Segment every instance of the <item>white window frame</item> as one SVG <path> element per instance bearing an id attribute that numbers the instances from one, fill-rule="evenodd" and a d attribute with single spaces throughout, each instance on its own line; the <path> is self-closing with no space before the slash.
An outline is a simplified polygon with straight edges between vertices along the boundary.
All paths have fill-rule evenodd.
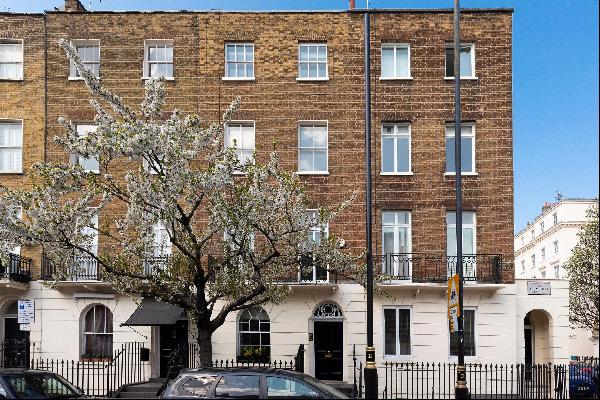
<path id="1" fill-rule="evenodd" d="M 99 303 L 95 303 L 85 310 L 82 314 L 82 327 L 81 348 L 81 352 L 80 356 L 83 356 L 85 354 L 88 334 L 89 336 L 96 335 L 111 336 L 111 342 L 112 353 L 114 353 L 114 339 L 115 325 L 114 313 L 107 305 Z M 86 331 L 87 326 L 86 325 L 87 314 L 90 312 L 93 312 L 95 317 L 95 308 L 98 306 L 102 306 L 109 311 L 112 319 L 111 323 L 112 327 L 112 332 L 92 332 Z M 105 311 L 105 323 L 104 330 L 106 331 L 107 321 L 107 316 Z M 115 355 L 110 353 L 109 357 L 111 358 Z M 95 327 L 95 319 L 93 317 L 94 323 Z"/>
<path id="2" fill-rule="evenodd" d="M 380 60 L 380 80 L 411 80 L 413 79 L 411 71 L 411 48 L 409 43 L 381 43 Z M 383 76 L 383 49 L 393 49 L 394 53 L 394 72 L 393 76 Z M 406 76 L 398 76 L 397 59 L 396 54 L 398 49 L 407 49 L 408 75 Z"/>
<path id="3" fill-rule="evenodd" d="M 269 350 L 269 356 L 268 358 L 270 361 L 271 357 L 272 343 L 271 338 L 272 328 L 272 321 L 269 314 L 264 308 L 260 306 L 255 306 L 260 309 L 264 312 L 268 319 L 266 320 L 262 320 L 258 319 L 259 323 L 259 330 L 255 331 L 251 330 L 250 325 L 248 330 L 240 330 L 240 324 L 242 320 L 242 315 L 246 309 L 239 311 L 236 317 L 236 340 L 237 342 L 236 359 L 244 359 L 244 356 L 240 353 L 243 346 L 241 342 L 241 334 L 258 334 L 260 343 L 259 347 L 263 348 L 268 346 Z M 262 334 L 267 333 L 260 330 L 261 326 L 261 320 L 264 324 L 264 322 L 268 321 L 269 327 L 268 333 L 269 337 L 269 345 L 262 345 Z M 253 318 L 248 320 L 249 321 L 257 318 Z"/>
<path id="4" fill-rule="evenodd" d="M 557 225 L 559 223 L 558 218 L 558 216 L 556 212 L 554 213 L 553 214 L 553 225 Z"/>
<path id="5" fill-rule="evenodd" d="M 532 268 L 533 267 L 537 266 L 536 265 L 536 257 L 535 253 L 531 255 Z"/>
<path id="6" fill-rule="evenodd" d="M 544 233 L 545 229 L 545 226 L 544 221 L 541 221 L 540 224 L 540 232 L 543 233 Z"/>
<path id="7" fill-rule="evenodd" d="M 81 165 L 84 169 L 85 172 L 91 172 L 95 174 L 100 174 L 100 169 L 99 156 L 95 159 L 98 163 L 98 169 L 86 169 L 82 163 L 82 160 L 90 160 L 89 158 L 87 159 L 75 154 L 71 154 L 72 162 Z M 92 123 L 86 123 L 75 123 L 75 129 L 77 130 L 77 134 L 81 137 L 88 134 L 88 131 L 82 132 L 78 131 L 80 127 L 94 127 L 94 129 L 89 131 L 95 132 L 97 125 Z"/>
<path id="8" fill-rule="evenodd" d="M 525 273 L 526 269 L 526 264 L 525 260 L 521 260 L 521 265 L 522 273 Z"/>
<path id="9" fill-rule="evenodd" d="M 406 227 L 408 231 L 407 238 L 407 246 L 408 250 L 407 253 L 412 253 L 412 214 L 411 210 L 383 210 L 381 223 L 382 231 L 382 253 L 385 257 L 385 244 L 384 237 L 386 228 L 392 227 L 394 234 L 394 246 L 395 248 L 399 247 L 399 237 L 399 230 Z M 394 213 L 394 224 L 384 223 L 383 213 Z M 407 213 L 409 220 L 408 224 L 399 222 L 399 218 L 400 213 Z M 393 268 L 396 276 L 398 276 L 400 265 L 398 259 L 394 264 Z M 409 272 L 408 272 L 412 280 L 412 263 L 408 261 Z M 396 255 L 400 251 L 395 251 Z M 388 261 L 387 256 L 386 257 L 386 261 Z M 382 269 L 383 271 L 383 264 Z"/>
<path id="10" fill-rule="evenodd" d="M 460 80 L 477 80 L 476 72 L 475 43 L 461 43 L 460 46 L 462 48 L 467 47 L 471 47 L 471 56 L 472 76 L 460 76 Z M 446 49 L 453 49 L 454 45 L 450 43 L 445 45 L 444 52 L 444 61 L 445 59 L 444 68 L 444 80 L 453 80 L 456 78 L 453 76 L 447 76 L 446 74 L 447 68 L 447 64 Z"/>
<path id="11" fill-rule="evenodd" d="M 388 305 L 382 307 L 382 336 L 381 338 L 383 358 L 385 360 L 412 360 L 414 356 L 413 346 L 414 342 L 413 331 L 413 307 L 409 305 Z M 395 340 L 396 348 L 396 355 L 386 354 L 385 351 L 385 310 L 391 309 L 396 311 L 396 336 Z M 409 325 L 410 333 L 409 331 L 410 345 L 410 354 L 400 354 L 399 325 L 398 310 L 409 310 Z"/>
<path id="12" fill-rule="evenodd" d="M 20 73 L 18 77 L 14 78 L 0 77 L 0 81 L 22 81 L 24 78 L 24 39 L 4 38 L 0 38 L 0 45 L 5 44 L 21 44 L 21 58 L 20 62 L 16 61 L 17 62 L 4 62 L 7 64 L 20 64 Z"/>
<path id="13" fill-rule="evenodd" d="M 461 125 L 461 138 L 472 138 L 472 158 L 471 163 L 472 161 L 473 170 L 469 172 L 461 171 L 461 176 L 476 176 L 478 175 L 476 167 L 476 126 L 475 122 L 462 122 Z M 455 128 L 455 123 L 449 123 L 445 125 L 445 137 L 444 146 L 446 149 L 446 142 L 448 138 L 454 138 L 456 141 L 456 132 L 449 134 L 448 132 L 448 128 Z M 471 127 L 471 133 L 466 135 L 464 133 L 463 127 L 467 127 L 467 126 Z M 446 171 L 445 174 L 447 176 L 456 176 L 456 171 Z M 447 153 L 444 160 L 445 166 L 448 155 Z M 462 149 L 462 142 L 461 147 Z"/>
<path id="14" fill-rule="evenodd" d="M 381 175 L 395 175 L 400 176 L 404 175 L 408 176 L 413 175 L 412 168 L 412 132 L 410 123 L 399 123 L 383 122 L 381 130 Z M 387 172 L 383 171 L 384 146 L 383 141 L 384 137 L 392 137 L 394 140 L 394 172 Z M 397 152 L 397 140 L 400 138 L 408 138 L 408 171 L 398 171 L 397 161 L 398 157 Z M 394 126 L 394 134 L 384 134 L 384 128 L 387 126 Z M 408 133 L 398 133 L 398 127 L 408 127 Z"/>
<path id="15" fill-rule="evenodd" d="M 542 263 L 545 262 L 546 258 L 546 251 L 545 247 L 542 247 L 541 250 L 541 261 Z"/>
<path id="16" fill-rule="evenodd" d="M 255 161 L 256 141 L 256 132 L 255 121 L 251 120 L 239 120 L 237 121 L 229 121 L 225 126 L 225 147 L 233 147 L 230 141 L 230 133 L 229 128 L 235 126 L 240 127 L 252 125 L 252 134 L 254 138 L 254 146 L 251 150 L 252 150 L 252 159 L 254 165 Z M 236 143 L 235 151 L 238 158 L 241 162 L 240 155 L 250 150 L 249 148 L 244 147 L 244 142 L 242 133 L 243 129 L 240 133 L 240 137 L 242 138 L 241 148 L 239 143 Z M 239 171 L 234 171 L 235 174 L 243 174 L 243 172 Z"/>
<path id="17" fill-rule="evenodd" d="M 554 266 L 553 264 L 554 274 L 554 278 L 556 279 L 560 279 L 560 266 L 559 264 L 555 264 Z"/>
<path id="18" fill-rule="evenodd" d="M 559 252 L 559 244 L 558 240 L 555 240 L 554 242 L 553 240 L 554 254 L 558 254 Z"/>
<path id="19" fill-rule="evenodd" d="M 324 280 L 317 279 L 317 265 L 313 263 L 312 268 L 312 280 L 302 280 L 302 272 L 299 267 L 298 274 L 298 282 L 326 283 L 330 281 L 330 276 L 328 266 L 322 266 L 326 271 L 326 279 Z M 327 239 L 329 235 L 329 224 L 327 223 L 324 225 L 319 225 L 311 226 L 310 231 L 310 240 L 316 241 L 314 236 L 320 236 L 320 240 Z M 307 209 L 306 212 L 307 217 L 312 218 L 318 218 L 318 209 Z"/>
<path id="20" fill-rule="evenodd" d="M 325 81 L 329 80 L 328 67 L 328 44 L 325 42 L 298 42 L 298 70 L 297 81 Z M 301 48 L 304 46 L 325 46 L 325 61 L 301 61 Z M 315 76 L 317 77 L 311 77 L 309 72 L 309 76 L 305 77 L 300 77 L 300 65 L 304 63 L 308 64 L 310 67 L 310 64 L 320 64 L 324 62 L 325 64 L 325 71 L 326 75 L 323 77 Z M 310 71 L 310 68 L 307 69 Z"/>
<path id="21" fill-rule="evenodd" d="M 3 146 L 0 148 L 4 149 L 15 150 L 20 149 L 20 168 L 15 169 L 11 170 L 0 170 L 0 174 L 19 174 L 23 173 L 23 144 L 24 134 L 23 136 L 24 130 L 24 123 L 23 119 L 8 119 L 0 118 L 0 124 L 15 124 L 20 125 L 21 139 L 20 147 L 16 146 Z"/>
<path id="22" fill-rule="evenodd" d="M 470 310 L 474 311 L 474 330 L 473 328 L 475 347 L 475 356 L 465 356 L 465 360 L 472 362 L 478 359 L 479 351 L 478 325 L 478 307 L 474 306 L 464 306 L 464 310 Z M 451 334 L 449 329 L 447 329 L 448 356 L 451 362 L 457 362 L 459 356 L 451 355 Z M 446 317 L 446 326 L 450 323 Z M 444 318 L 446 316 L 444 313 Z"/>
<path id="23" fill-rule="evenodd" d="M 71 45 L 78 51 L 78 46 L 98 46 L 98 73 L 97 78 L 100 79 L 101 52 L 100 39 L 75 39 L 71 41 Z M 68 63 L 70 68 L 68 80 L 84 80 L 79 74 L 76 67 L 74 62 L 72 60 Z M 89 64 L 96 64 L 96 62 L 84 62 L 84 60 L 81 60 L 84 65 Z"/>
<path id="24" fill-rule="evenodd" d="M 224 45 L 224 64 L 225 62 L 224 75 L 222 80 L 241 81 L 255 81 L 255 47 L 253 42 L 226 42 Z M 252 47 L 252 61 L 228 61 L 227 56 L 227 50 L 228 46 L 248 46 Z M 228 76 L 228 63 L 243 64 L 252 64 L 252 76 L 239 77 L 237 76 Z M 244 54 L 246 50 L 244 47 Z"/>
<path id="25" fill-rule="evenodd" d="M 328 120 L 307 120 L 305 121 L 299 121 L 298 124 L 298 154 L 297 152 L 298 160 L 297 175 L 329 175 L 329 137 Z M 321 150 L 325 149 L 326 155 L 326 170 L 320 171 L 316 170 L 306 171 L 300 171 L 300 161 L 301 159 L 300 154 L 303 149 L 315 151 L 316 150 Z M 317 126 L 324 127 L 326 131 L 326 147 L 301 147 L 301 128 L 304 126 Z M 314 167 L 314 158 L 313 160 L 313 169 Z"/>
<path id="26" fill-rule="evenodd" d="M 153 224 L 152 229 L 153 234 L 152 251 L 153 257 L 167 257 L 172 255 L 172 244 L 170 241 L 168 231 L 164 223 L 159 221 Z M 166 232 L 166 237 L 161 234 L 160 236 L 156 233 L 160 232 Z"/>
<path id="27" fill-rule="evenodd" d="M 164 79 L 170 81 L 175 80 L 174 74 L 175 72 L 174 64 L 175 56 L 174 40 L 170 39 L 145 39 L 144 42 L 144 53 L 143 68 L 142 79 L 147 80 L 153 78 L 150 74 L 150 64 L 156 63 L 159 64 L 170 64 L 166 61 L 162 62 L 151 62 L 148 60 L 149 56 L 149 47 L 154 46 L 166 46 L 171 45 L 173 52 L 173 59 L 170 63 L 172 64 L 173 68 L 173 76 L 164 76 Z"/>
<path id="28" fill-rule="evenodd" d="M 477 256 L 476 258 L 477 250 L 477 211 L 465 210 L 464 209 L 463 214 L 467 213 L 471 213 L 473 217 L 473 224 L 465 223 L 464 217 L 462 227 L 463 231 L 466 229 L 471 228 L 473 232 L 473 255 L 475 256 L 475 260 L 473 263 L 473 273 L 476 278 L 477 274 Z M 456 218 L 454 224 L 448 224 L 448 214 L 453 213 L 456 215 L 456 210 L 448 210 L 446 213 L 446 229 L 454 229 L 455 233 L 455 238 L 457 238 L 458 232 L 457 233 Z M 476 283 L 476 281 L 468 281 L 463 282 L 468 284 L 472 283 Z M 464 263 L 464 257 L 469 255 L 463 252 L 463 265 Z M 451 263 L 448 260 L 448 271 Z M 448 253 L 448 242 L 446 248 L 447 248 L 446 252 Z M 462 242 L 464 246 L 464 239 Z M 463 235 L 462 231 L 460 235 Z"/>

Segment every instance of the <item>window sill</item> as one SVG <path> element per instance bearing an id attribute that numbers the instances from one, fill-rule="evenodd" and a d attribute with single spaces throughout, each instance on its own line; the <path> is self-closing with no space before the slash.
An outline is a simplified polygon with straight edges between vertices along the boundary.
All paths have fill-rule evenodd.
<path id="1" fill-rule="evenodd" d="M 412 81 L 413 79 L 413 77 L 411 76 L 409 77 L 380 77 L 379 80 L 382 81 Z"/>
<path id="2" fill-rule="evenodd" d="M 69 76 L 68 79 L 68 81 L 83 81 L 85 80 L 81 77 L 75 77 Z M 101 78 L 99 77 L 95 77 L 99 80 L 101 80 Z"/>
<path id="3" fill-rule="evenodd" d="M 415 174 L 412 172 L 381 172 L 380 175 L 383 176 L 412 176 Z"/>
<path id="4" fill-rule="evenodd" d="M 474 76 L 472 77 L 461 77 L 460 80 L 463 81 L 477 81 L 478 79 L 479 78 Z M 456 79 L 453 77 L 444 77 L 444 80 L 447 81 L 453 81 Z"/>
<path id="5" fill-rule="evenodd" d="M 222 77 L 222 80 L 225 81 L 254 81 L 255 79 L 255 77 Z"/>
<path id="6" fill-rule="evenodd" d="M 299 77 L 295 79 L 299 82 L 300 82 L 323 81 L 328 81 L 329 79 L 329 77 L 313 78 L 301 78 Z"/>
<path id="7" fill-rule="evenodd" d="M 468 173 L 461 173 L 461 177 L 464 176 L 478 176 L 479 174 L 475 172 L 470 172 Z M 455 177 L 456 175 L 456 173 L 454 172 L 447 172 L 443 174 L 445 175 L 443 176 L 448 177 Z"/>
<path id="8" fill-rule="evenodd" d="M 21 175 L 25 172 L 21 171 L 0 171 L 0 174 L 3 175 Z"/>
<path id="9" fill-rule="evenodd" d="M 296 174 L 299 175 L 308 175 L 325 176 L 329 175 L 329 172 L 327 171 L 297 171 Z"/>
<path id="10" fill-rule="evenodd" d="M 0 78 L 0 82 L 20 82 L 24 81 L 24 78 L 20 77 L 22 78 L 14 78 L 16 79 L 8 78 Z"/>
<path id="11" fill-rule="evenodd" d="M 161 77 L 141 77 L 141 80 L 148 80 L 153 78 L 158 79 Z M 164 80 L 167 81 L 175 81 L 175 78 L 173 77 L 164 77 Z"/>
<path id="12" fill-rule="evenodd" d="M 394 362 L 398 361 L 399 362 L 406 361 L 410 361 L 414 360 L 414 356 L 412 355 L 384 355 L 383 358 L 384 361 L 390 361 Z"/>

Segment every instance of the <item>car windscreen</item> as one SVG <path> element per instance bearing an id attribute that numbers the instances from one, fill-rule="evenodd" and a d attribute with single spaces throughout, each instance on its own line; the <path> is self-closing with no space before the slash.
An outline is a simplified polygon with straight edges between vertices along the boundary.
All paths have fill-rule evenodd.
<path id="1" fill-rule="evenodd" d="M 73 387 L 53 374 L 47 373 L 10 372 L 4 375 L 5 381 L 14 392 L 18 399 L 52 399 L 80 397 L 81 393 Z"/>

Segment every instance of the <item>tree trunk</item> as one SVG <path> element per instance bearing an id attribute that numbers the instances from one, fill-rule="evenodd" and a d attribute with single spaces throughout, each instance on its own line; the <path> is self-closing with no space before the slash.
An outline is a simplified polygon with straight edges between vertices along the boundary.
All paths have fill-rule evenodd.
<path id="1" fill-rule="evenodd" d="M 197 323 L 197 341 L 199 352 L 199 362 L 202 367 L 209 367 L 213 366 L 212 361 L 212 333 L 205 324 Z"/>

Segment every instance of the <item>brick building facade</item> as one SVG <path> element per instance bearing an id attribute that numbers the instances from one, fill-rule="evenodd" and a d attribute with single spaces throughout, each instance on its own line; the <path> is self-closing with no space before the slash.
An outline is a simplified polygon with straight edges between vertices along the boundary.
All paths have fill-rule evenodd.
<path id="1" fill-rule="evenodd" d="M 265 160 L 275 141 L 284 169 L 299 171 L 300 128 L 307 122 L 326 132 L 326 169 L 301 174 L 314 205 L 338 204 L 355 192 L 358 198 L 328 229 L 344 238 L 351 250 L 365 247 L 364 39 L 362 11 L 356 10 L 324 12 L 86 12 L 78 2 L 67 0 L 65 10 L 38 15 L 0 14 L 0 37 L 25 39 L 24 79 L 16 82 L 0 81 L 0 118 L 24 118 L 23 139 L 24 166 L 34 160 L 67 161 L 70 156 L 53 144 L 53 138 L 64 133 L 57 120 L 60 115 L 80 124 L 92 124 L 95 115 L 88 102 L 90 96 L 82 81 L 74 77 L 65 54 L 57 45 L 60 38 L 100 47 L 98 63 L 101 83 L 124 98 L 132 106 L 142 103 L 145 76 L 150 72 L 149 45 L 172 46 L 172 61 L 164 63 L 173 73 L 167 81 L 167 108 L 198 114 L 206 124 L 217 121 L 234 97 L 240 95 L 243 103 L 233 119 L 254 125 L 257 159 Z M 375 313 L 378 359 L 384 358 L 384 309 L 410 309 L 410 355 L 388 355 L 385 359 L 451 359 L 445 316 L 445 265 L 441 276 L 418 275 L 422 260 L 415 255 L 391 262 L 385 255 L 383 214 L 409 219 L 405 225 L 394 222 L 389 231 L 409 233 L 394 253 L 427 254 L 446 260 L 448 224 L 454 207 L 454 177 L 446 169 L 447 124 L 453 121 L 453 78 L 446 76 L 446 47 L 452 40 L 452 14 L 451 10 L 373 10 L 371 31 L 372 125 L 374 252 L 384 255 L 383 269 L 393 267 L 395 277 L 384 286 L 395 298 L 376 297 Z M 513 362 L 517 356 L 514 329 L 513 209 L 512 113 L 512 9 L 470 9 L 462 11 L 461 30 L 472 68 L 462 85 L 463 121 L 471 127 L 472 171 L 463 178 L 464 208 L 472 215 L 472 247 L 480 273 L 466 290 L 465 305 L 477 310 L 474 359 Z M 294 355 L 299 344 L 307 346 L 306 371 L 317 376 L 313 339 L 320 305 L 331 303 L 340 308 L 343 337 L 342 367 L 335 379 L 349 380 L 350 346 L 364 347 L 364 293 L 357 284 L 296 284 L 287 303 L 264 307 L 271 321 L 271 357 L 278 359 Z M 100 282 L 71 283 L 51 289 L 33 281 L 27 285 L 9 285 L 0 298 L 0 312 L 17 298 L 39 297 L 40 319 L 43 308 L 53 308 L 57 319 L 43 327 L 56 326 L 58 320 L 69 320 L 69 334 L 81 338 L 80 318 L 95 304 L 104 304 L 114 313 L 114 343 L 146 339 L 153 350 L 152 374 L 159 375 L 160 327 L 141 328 L 136 332 L 120 325 L 135 309 L 135 303 Z M 226 58 L 227 45 L 252 45 L 251 75 L 247 69 L 245 79 L 229 79 Z M 217 357 L 235 358 L 239 342 L 236 316 L 231 316 L 215 337 L 214 350 Z M 39 352 L 73 358 L 81 356 L 64 344 L 54 345 L 50 335 L 34 324 L 30 335 Z M 325 69 L 321 58 L 315 62 L 316 79 L 303 79 L 299 60 L 305 44 L 325 53 Z M 400 142 L 408 138 L 409 167 L 382 174 L 390 153 L 383 140 L 393 139 L 395 160 L 399 160 Z M 18 185 L 27 175 L 23 174 L 0 174 L 0 184 Z M 40 277 L 41 258 L 32 252 L 33 280 Z M 393 76 L 387 74 L 391 57 L 382 65 L 383 50 L 393 52 Z M 494 331 L 494 320 L 500 320 L 512 334 Z M 398 267 L 398 262 L 410 264 L 409 271 Z M 124 210 L 110 209 L 113 216 Z M 379 257 L 375 268 L 383 268 Z M 124 171 L 133 164 L 123 163 Z"/>

